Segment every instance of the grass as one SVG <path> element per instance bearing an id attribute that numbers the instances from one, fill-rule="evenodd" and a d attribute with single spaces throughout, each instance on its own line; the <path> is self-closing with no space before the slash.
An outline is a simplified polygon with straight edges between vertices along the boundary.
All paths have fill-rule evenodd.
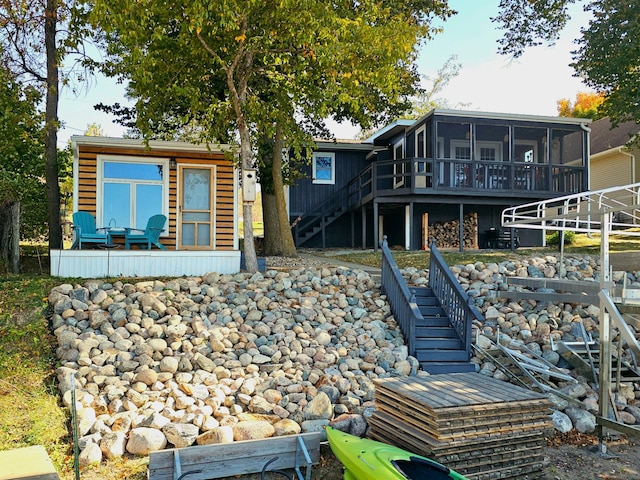
<path id="1" fill-rule="evenodd" d="M 488 250 L 459 252 L 451 249 L 441 251 L 443 257 L 449 265 L 465 264 L 478 262 L 489 263 L 498 263 L 518 257 L 525 257 L 542 254 L 555 255 L 560 255 L 557 245 L 552 247 L 521 248 L 513 252 L 506 250 Z M 349 262 L 363 265 L 380 267 L 381 263 L 381 254 L 379 250 L 376 254 L 371 250 L 363 251 L 338 252 L 330 250 L 318 253 L 323 255 Z M 584 234 L 579 234 L 572 245 L 565 245 L 564 251 L 565 255 L 580 254 L 599 255 L 601 239 L 599 233 L 588 236 Z M 425 269 L 429 267 L 429 251 L 411 251 L 393 250 L 393 256 L 400 268 L 413 267 L 419 269 Z M 640 237 L 619 235 L 610 235 L 610 252 L 640 251 Z"/>

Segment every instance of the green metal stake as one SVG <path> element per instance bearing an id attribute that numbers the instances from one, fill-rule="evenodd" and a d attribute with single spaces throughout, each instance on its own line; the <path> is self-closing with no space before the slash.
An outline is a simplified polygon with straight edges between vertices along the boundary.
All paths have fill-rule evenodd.
<path id="1" fill-rule="evenodd" d="M 77 424 L 76 396 L 75 389 L 75 375 L 71 375 L 71 399 L 72 403 L 71 407 L 72 421 L 73 447 L 74 453 L 74 465 L 75 479 L 80 480 L 79 459 L 78 427 Z"/>

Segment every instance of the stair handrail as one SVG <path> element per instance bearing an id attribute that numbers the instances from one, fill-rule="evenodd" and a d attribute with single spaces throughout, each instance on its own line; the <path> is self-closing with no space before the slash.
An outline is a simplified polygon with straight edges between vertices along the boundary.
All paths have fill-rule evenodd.
<path id="1" fill-rule="evenodd" d="M 415 300 L 415 296 L 411 292 L 402 276 L 388 245 L 386 236 L 384 236 L 380 246 L 382 254 L 381 257 L 381 290 L 387 296 L 387 300 L 404 337 L 409 354 L 415 356 L 415 335 L 416 325 L 424 319 Z"/>
<path id="2" fill-rule="evenodd" d="M 365 167 L 353 178 L 345 185 L 338 190 L 329 198 L 304 214 L 296 224 L 296 235 L 305 232 L 317 223 L 322 223 L 324 217 L 332 214 L 340 208 L 345 207 L 349 209 L 359 206 L 363 196 L 362 190 L 364 186 L 372 184 L 372 180 L 362 181 L 362 179 L 368 172 L 370 176 L 374 166 L 370 164 Z"/>
<path id="3" fill-rule="evenodd" d="M 480 311 L 475 305 L 473 299 L 462 288 L 438 250 L 434 241 L 430 247 L 429 286 L 440 302 L 443 309 L 449 318 L 451 325 L 458 333 L 468 354 L 471 355 L 472 322 L 474 318 L 484 324 L 484 317 Z"/>

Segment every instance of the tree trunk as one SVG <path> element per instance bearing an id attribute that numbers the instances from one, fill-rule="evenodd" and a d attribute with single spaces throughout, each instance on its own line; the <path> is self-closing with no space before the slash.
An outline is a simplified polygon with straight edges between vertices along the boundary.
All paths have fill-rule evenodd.
<path id="1" fill-rule="evenodd" d="M 20 257 L 19 253 L 20 227 L 20 202 L 15 201 L 7 204 L 0 209 L 0 259 L 7 265 L 10 272 L 16 274 L 20 273 Z"/>
<path id="2" fill-rule="evenodd" d="M 247 272 L 254 273 L 258 272 L 258 264 L 255 246 L 253 228 L 253 217 L 252 213 L 253 201 L 247 201 L 243 199 L 243 223 L 245 266 Z M 252 168 L 252 155 L 249 129 L 245 121 L 241 121 L 238 126 L 240 137 L 240 151 L 242 172 Z"/>
<path id="3" fill-rule="evenodd" d="M 279 124 L 276 129 L 276 134 L 274 143 L 272 167 L 272 179 L 273 183 L 278 224 L 279 226 L 279 234 L 281 242 L 281 256 L 294 257 L 298 255 L 297 254 L 289 219 L 284 191 L 283 172 L 282 173 L 283 161 L 283 140 Z"/>
<path id="4" fill-rule="evenodd" d="M 276 203 L 275 195 L 274 194 L 263 189 L 262 192 L 262 204 L 264 232 L 263 254 L 266 256 L 282 256 L 282 240 L 280 234 L 279 224 L 277 216 Z"/>
<path id="5" fill-rule="evenodd" d="M 45 114 L 45 165 L 47 192 L 47 200 L 49 231 L 49 249 L 60 249 L 62 245 L 62 234 L 60 220 L 60 191 L 58 177 L 57 146 L 59 87 L 59 69 L 56 42 L 58 0 L 47 0 L 45 10 L 45 23 L 44 27 L 45 37 L 47 75 L 47 83 Z"/>

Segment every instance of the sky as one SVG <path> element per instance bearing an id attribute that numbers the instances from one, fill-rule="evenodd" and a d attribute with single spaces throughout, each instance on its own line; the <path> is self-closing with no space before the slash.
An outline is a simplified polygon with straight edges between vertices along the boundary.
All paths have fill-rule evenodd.
<path id="1" fill-rule="evenodd" d="M 529 49 L 517 60 L 498 54 L 497 39 L 503 35 L 489 19 L 498 13 L 498 0 L 449 0 L 449 6 L 460 13 L 441 23 L 445 31 L 421 47 L 418 62 L 419 73 L 433 79 L 451 55 L 457 55 L 457 63 L 462 64 L 459 74 L 451 80 L 438 97 L 446 101 L 451 108 L 489 112 L 557 116 L 557 100 L 564 98 L 575 99 L 577 92 L 590 90 L 579 79 L 573 76 L 571 52 L 577 48 L 574 41 L 580 34 L 580 28 L 588 25 L 588 19 L 579 2 L 570 8 L 571 20 L 554 46 L 541 46 Z M 61 96 L 59 115 L 63 125 L 59 133 L 58 145 L 64 147 L 72 135 L 82 135 L 89 124 L 98 123 L 106 136 L 121 137 L 126 130 L 113 122 L 114 116 L 94 110 L 93 105 L 101 102 L 105 104 L 128 103 L 124 95 L 124 87 L 105 77 L 97 77 L 78 95 L 64 89 Z M 330 121 L 329 128 L 337 138 L 355 138 L 361 129 L 350 124 L 340 124 Z"/>

